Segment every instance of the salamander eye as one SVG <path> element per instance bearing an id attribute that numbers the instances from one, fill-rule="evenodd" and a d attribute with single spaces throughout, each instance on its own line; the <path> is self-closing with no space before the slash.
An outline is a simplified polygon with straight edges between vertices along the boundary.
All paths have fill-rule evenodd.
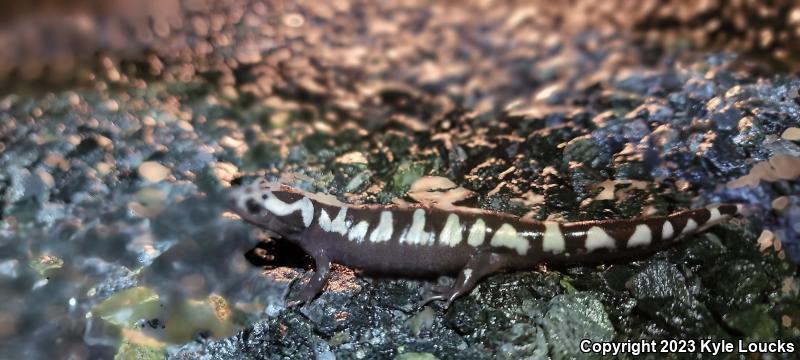
<path id="1" fill-rule="evenodd" d="M 254 215 L 256 215 L 261 211 L 261 207 L 256 201 L 252 199 L 248 199 L 245 204 L 248 212 Z"/>

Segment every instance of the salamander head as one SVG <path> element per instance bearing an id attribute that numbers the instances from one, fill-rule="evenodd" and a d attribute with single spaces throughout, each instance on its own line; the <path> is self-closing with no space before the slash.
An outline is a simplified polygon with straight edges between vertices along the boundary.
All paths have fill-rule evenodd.
<path id="1" fill-rule="evenodd" d="M 311 200 L 302 192 L 285 185 L 272 183 L 262 179 L 245 186 L 230 190 L 228 197 L 228 207 L 245 220 L 275 234 L 286 236 L 300 231 L 310 226 L 314 213 L 314 206 Z"/>

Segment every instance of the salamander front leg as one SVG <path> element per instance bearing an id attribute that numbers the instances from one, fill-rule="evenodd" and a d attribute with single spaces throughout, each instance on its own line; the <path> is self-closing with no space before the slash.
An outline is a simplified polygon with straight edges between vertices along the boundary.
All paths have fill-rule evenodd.
<path id="1" fill-rule="evenodd" d="M 301 289 L 299 293 L 286 301 L 286 307 L 291 308 L 310 302 L 322 291 L 330 275 L 330 262 L 326 257 L 319 255 L 314 257 L 316 266 L 316 270 L 306 285 Z"/>
<path id="2" fill-rule="evenodd" d="M 470 259 L 464 269 L 462 269 L 452 287 L 439 291 L 434 290 L 434 294 L 422 301 L 419 305 L 420 307 L 434 300 L 442 300 L 446 301 L 445 308 L 448 308 L 455 299 L 472 291 L 481 279 L 490 274 L 498 271 L 506 266 L 507 262 L 505 257 L 501 255 L 486 251 L 474 254 Z"/>

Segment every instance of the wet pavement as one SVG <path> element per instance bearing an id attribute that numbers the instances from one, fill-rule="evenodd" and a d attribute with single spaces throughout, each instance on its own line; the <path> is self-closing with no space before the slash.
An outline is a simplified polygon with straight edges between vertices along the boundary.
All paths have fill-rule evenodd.
<path id="1" fill-rule="evenodd" d="M 555 358 L 592 357 L 579 352 L 580 339 L 617 340 L 696 338 L 799 341 L 800 281 L 798 274 L 800 219 L 800 78 L 773 64 L 751 57 L 747 46 L 686 48 L 670 42 L 685 30 L 662 29 L 654 42 L 644 42 L 637 27 L 609 28 L 593 16 L 559 18 L 557 9 L 510 3 L 439 4 L 334 2 L 327 4 L 233 1 L 214 8 L 186 8 L 183 23 L 150 37 L 150 54 L 114 53 L 94 63 L 87 60 L 76 79 L 48 83 L 46 68 L 8 76 L 0 102 L 0 350 L 6 355 L 27 358 L 140 358 L 215 359 L 258 358 Z M 747 203 L 747 214 L 654 255 L 611 264 L 536 269 L 490 276 L 472 293 L 445 309 L 439 304 L 414 308 L 439 279 L 371 278 L 338 266 L 324 294 L 300 309 L 285 309 L 283 300 L 310 271 L 312 262 L 298 249 L 271 239 L 224 209 L 225 189 L 263 176 L 311 191 L 329 193 L 348 203 L 422 202 L 411 188 L 427 175 L 445 178 L 465 190 L 460 204 L 535 218 L 572 221 L 657 215 L 718 202 Z M 763 358 L 792 358 L 791 353 Z"/>

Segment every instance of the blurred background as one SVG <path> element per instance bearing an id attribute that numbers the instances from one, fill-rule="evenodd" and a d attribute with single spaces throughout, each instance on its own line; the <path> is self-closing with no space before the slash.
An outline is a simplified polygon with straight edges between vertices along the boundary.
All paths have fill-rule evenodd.
<path id="1" fill-rule="evenodd" d="M 355 66 L 363 73 L 400 78 L 411 75 L 392 73 L 422 62 L 428 77 L 456 73 L 459 65 L 486 62 L 491 58 L 512 58 L 521 62 L 534 48 L 562 46 L 564 41 L 574 41 L 574 35 L 591 31 L 596 38 L 618 38 L 645 47 L 647 60 L 654 61 L 663 53 L 673 55 L 677 50 L 732 51 L 750 55 L 780 69 L 795 69 L 800 33 L 800 8 L 794 0 L 738 0 L 606 1 L 572 0 L 555 3 L 546 1 L 450 1 L 429 3 L 411 0 L 384 2 L 337 1 L 322 3 L 312 1 L 180 0 L 151 1 L 38 0 L 32 1 L 6 1 L 0 4 L 0 42 L 5 50 L 0 55 L 0 78 L 6 86 L 26 82 L 58 82 L 90 79 L 98 75 L 115 80 L 132 73 L 153 75 L 188 76 L 217 71 L 227 82 L 235 71 L 250 72 L 244 68 L 267 64 L 278 65 L 282 59 L 302 59 L 322 68 L 331 63 L 347 67 Z M 392 61 L 407 64 L 399 69 L 382 69 L 369 61 L 383 53 Z M 455 40 L 462 40 L 460 53 L 439 49 L 435 45 L 452 46 Z"/>

